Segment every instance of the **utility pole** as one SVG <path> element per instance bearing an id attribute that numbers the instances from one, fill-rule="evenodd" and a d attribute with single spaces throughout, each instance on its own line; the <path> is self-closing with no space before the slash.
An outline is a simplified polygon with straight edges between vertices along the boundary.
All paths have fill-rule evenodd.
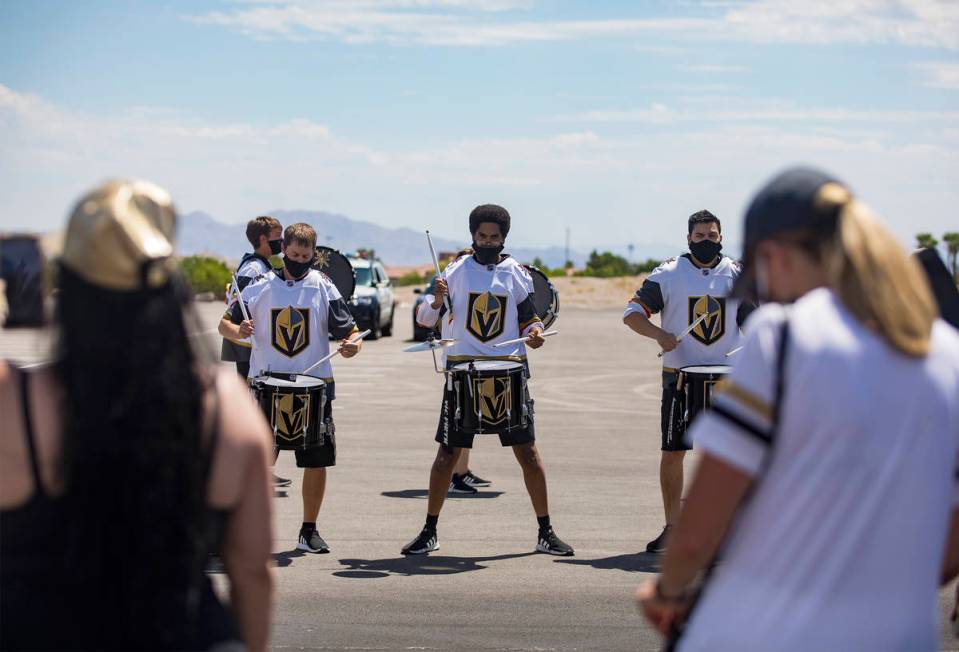
<path id="1" fill-rule="evenodd" d="M 572 267 L 570 256 L 570 229 L 567 225 L 565 233 L 565 258 L 564 267 Z"/>

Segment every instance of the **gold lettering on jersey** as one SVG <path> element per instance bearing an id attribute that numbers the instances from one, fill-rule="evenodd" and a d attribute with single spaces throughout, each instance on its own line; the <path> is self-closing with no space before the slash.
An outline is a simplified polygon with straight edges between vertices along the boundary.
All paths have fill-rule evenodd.
<path id="1" fill-rule="evenodd" d="M 705 313 L 707 317 L 691 331 L 690 335 L 703 344 L 709 346 L 721 339 L 725 333 L 726 313 L 726 302 L 725 297 L 715 297 L 707 295 L 688 297 L 688 324 L 692 324 Z"/>
<path id="2" fill-rule="evenodd" d="M 297 439 L 304 434 L 304 429 L 309 425 L 310 411 L 310 395 L 282 394 L 274 403 L 274 411 L 272 417 L 272 424 L 280 437 L 289 440 Z"/>
<path id="3" fill-rule="evenodd" d="M 275 308 L 271 310 L 271 342 L 273 347 L 284 355 L 291 358 L 299 354 L 309 346 L 310 340 L 310 321 L 309 309 L 289 306 L 281 309 Z"/>
<path id="4" fill-rule="evenodd" d="M 489 292 L 475 293 L 470 292 L 468 297 L 467 320 L 467 331 L 482 342 L 488 342 L 498 337 L 505 331 L 505 316 L 508 297 L 504 295 L 495 295 Z"/>
<path id="5" fill-rule="evenodd" d="M 474 408 L 481 416 L 484 423 L 495 426 L 505 421 L 512 410 L 512 396 L 510 380 L 501 378 L 482 378 L 474 380 Z"/>

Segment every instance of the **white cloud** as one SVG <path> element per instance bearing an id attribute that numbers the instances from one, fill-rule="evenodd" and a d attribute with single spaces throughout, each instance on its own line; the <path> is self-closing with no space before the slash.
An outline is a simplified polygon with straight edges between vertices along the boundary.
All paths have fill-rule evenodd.
<path id="1" fill-rule="evenodd" d="M 490 15 L 508 15 L 514 9 L 526 9 L 529 3 L 492 0 L 373 0 L 358 2 L 339 0 L 292 0 L 280 4 L 273 2 L 247 2 L 233 10 L 188 16 L 192 21 L 237 29 L 256 38 L 327 39 L 353 43 L 419 44 L 453 46 L 500 46 L 514 43 L 669 35 L 672 39 L 819 44 L 828 43 L 889 43 L 959 50 L 959 3 L 948 0 L 762 0 L 748 3 L 695 2 L 688 17 L 616 18 L 593 20 L 490 20 Z M 657 47 L 644 44 L 637 47 Z"/>
<path id="2" fill-rule="evenodd" d="M 950 90 L 959 90 L 959 63 L 955 62 L 926 62 L 915 65 L 926 77 L 924 85 L 929 87 Z"/>
<path id="3" fill-rule="evenodd" d="M 856 112 L 841 113 L 843 120 L 811 119 L 815 111 L 768 102 L 757 111 L 790 111 L 806 119 L 757 123 L 744 120 L 709 123 L 690 119 L 688 109 L 653 105 L 642 110 L 655 120 L 675 120 L 643 130 L 560 129 L 528 137 L 480 136 L 427 140 L 413 148 L 346 140 L 326 125 L 292 117 L 272 124 L 214 123 L 175 109 L 142 107 L 116 114 L 78 113 L 0 85 L 0 194 L 5 201 L 0 228 L 49 229 L 60 225 L 71 202 L 94 183 L 113 176 L 148 178 L 169 189 L 182 210 L 205 210 L 223 221 L 240 221 L 266 210 L 290 208 L 329 210 L 391 226 L 429 226 L 454 235 L 451 219 L 479 203 L 494 201 L 508 206 L 517 218 L 514 241 L 532 245 L 563 242 L 556 225 L 573 224 L 578 247 L 607 246 L 612 242 L 683 241 L 666 217 L 687 215 L 703 206 L 734 219 L 759 183 L 789 162 L 809 162 L 836 171 L 888 217 L 900 216 L 898 232 L 910 238 L 919 214 L 925 230 L 940 231 L 948 227 L 948 207 L 959 203 L 959 146 L 953 122 L 934 121 L 902 143 L 903 130 L 877 128 L 858 122 Z M 729 225 L 730 239 L 738 237 L 735 224 Z"/>

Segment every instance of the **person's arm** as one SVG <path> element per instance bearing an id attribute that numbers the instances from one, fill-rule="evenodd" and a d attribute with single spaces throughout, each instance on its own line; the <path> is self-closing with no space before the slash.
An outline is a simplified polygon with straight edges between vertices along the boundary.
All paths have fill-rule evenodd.
<path id="1" fill-rule="evenodd" d="M 243 319 L 242 311 L 237 300 L 227 312 L 221 320 L 218 326 L 218 333 L 224 337 L 233 340 L 241 340 L 252 336 L 255 331 L 253 321 Z"/>
<path id="2" fill-rule="evenodd" d="M 714 456 L 705 454 L 701 460 L 675 529 L 671 535 L 663 561 L 659 578 L 649 580 L 637 590 L 637 598 L 646 617 L 661 633 L 666 634 L 675 619 L 683 614 L 688 607 L 691 586 L 716 555 L 720 545 L 752 481 L 751 476 Z"/>
<path id="3" fill-rule="evenodd" d="M 354 357 L 362 348 L 362 340 L 357 342 L 350 342 L 349 339 L 358 329 L 346 303 L 335 287 L 331 284 L 328 290 L 327 324 L 330 335 L 334 338 L 340 340 L 339 351 L 344 358 Z"/>
<path id="4" fill-rule="evenodd" d="M 439 277 L 434 285 L 434 289 L 433 294 L 427 294 L 417 309 L 416 317 L 417 323 L 425 328 L 436 328 L 440 319 L 445 312 L 444 297 L 448 296 L 448 287 L 447 282 L 443 277 Z"/>
<path id="5" fill-rule="evenodd" d="M 663 277 L 655 272 L 646 279 L 641 287 L 627 304 L 623 318 L 624 324 L 636 333 L 655 340 L 664 351 L 671 351 L 679 345 L 675 335 L 657 326 L 650 321 L 651 316 L 662 311 L 666 306 L 660 281 Z"/>
<path id="6" fill-rule="evenodd" d="M 272 531 L 272 492 L 269 469 L 271 450 L 267 429 L 264 424 L 261 437 L 257 437 L 249 447 L 246 463 L 240 471 L 243 475 L 238 503 L 231 512 L 223 546 L 223 561 L 230 584 L 231 604 L 237 619 L 242 637 L 249 650 L 258 652 L 267 650 L 273 598 L 273 579 L 271 563 Z M 244 398 L 238 395 L 231 398 L 237 402 Z M 251 423 L 260 423 L 262 419 L 251 418 Z M 250 406 L 249 410 L 253 418 L 254 407 Z"/>
<path id="7" fill-rule="evenodd" d="M 541 337 L 545 327 L 540 317 L 536 312 L 533 281 L 526 270 L 521 267 L 517 267 L 516 272 L 518 279 L 516 290 L 518 329 L 521 336 L 529 338 L 526 343 L 529 348 L 538 349 L 545 343 L 545 338 Z"/>

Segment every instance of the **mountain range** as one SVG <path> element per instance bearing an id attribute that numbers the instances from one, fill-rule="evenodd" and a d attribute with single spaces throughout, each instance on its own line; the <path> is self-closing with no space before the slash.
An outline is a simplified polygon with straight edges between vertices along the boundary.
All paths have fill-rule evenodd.
<path id="1" fill-rule="evenodd" d="M 408 228 L 388 228 L 366 221 L 355 220 L 345 216 L 319 211 L 297 210 L 278 210 L 270 213 L 284 225 L 300 222 L 309 223 L 318 233 L 318 243 L 346 252 L 361 248 L 372 249 L 387 266 L 409 266 L 430 263 L 424 232 Z M 177 249 L 183 255 L 208 254 L 230 261 L 236 261 L 251 248 L 245 237 L 245 224 L 228 224 L 220 222 L 204 212 L 193 212 L 181 217 Z M 507 252 L 523 262 L 531 262 L 538 257 L 549 267 L 561 267 L 565 259 L 564 247 L 538 248 L 507 248 Z M 651 258 L 661 259 L 678 253 L 675 246 L 653 243 L 635 245 L 632 256 L 636 261 Z M 433 241 L 437 251 L 456 251 L 469 244 L 465 238 L 460 241 L 434 236 Z M 569 255 L 576 267 L 583 266 L 588 254 L 572 249 Z M 626 256 L 628 251 L 625 245 L 599 248 Z"/>

